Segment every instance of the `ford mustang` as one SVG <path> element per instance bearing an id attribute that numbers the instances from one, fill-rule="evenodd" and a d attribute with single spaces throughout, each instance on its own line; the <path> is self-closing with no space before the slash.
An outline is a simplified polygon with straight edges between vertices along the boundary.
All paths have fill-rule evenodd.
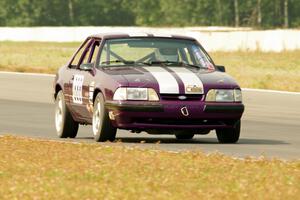
<path id="1" fill-rule="evenodd" d="M 192 139 L 195 134 L 207 134 L 214 129 L 220 143 L 236 143 L 240 136 L 241 119 L 244 109 L 241 89 L 234 79 L 225 73 L 225 67 L 216 65 L 200 43 L 193 38 L 183 36 L 169 35 L 161 36 L 153 34 L 99 34 L 88 37 L 77 50 L 67 64 L 59 69 L 54 82 L 55 114 L 55 125 L 58 136 L 62 138 L 72 138 L 76 137 L 79 125 L 92 125 L 92 131 L 96 141 L 115 141 L 117 129 L 125 129 L 135 133 L 144 131 L 150 134 L 173 134 L 178 139 Z"/>

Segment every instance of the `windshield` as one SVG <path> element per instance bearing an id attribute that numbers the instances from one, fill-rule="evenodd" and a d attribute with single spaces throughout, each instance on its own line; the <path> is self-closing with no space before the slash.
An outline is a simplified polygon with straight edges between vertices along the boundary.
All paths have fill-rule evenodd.
<path id="1" fill-rule="evenodd" d="M 106 67 L 128 65 L 151 65 L 155 64 L 168 65 L 190 65 L 190 66 L 208 69 L 214 69 L 212 62 L 210 58 L 201 48 L 196 42 L 188 40 L 177 39 L 155 38 L 130 38 L 126 39 L 114 39 L 106 40 L 105 44 L 100 55 L 99 67 Z"/>

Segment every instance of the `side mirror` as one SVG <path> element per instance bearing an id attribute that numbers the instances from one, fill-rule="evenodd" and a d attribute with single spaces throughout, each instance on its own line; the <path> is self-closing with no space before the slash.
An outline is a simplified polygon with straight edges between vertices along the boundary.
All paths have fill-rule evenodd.
<path id="1" fill-rule="evenodd" d="M 225 72 L 226 70 L 225 71 L 225 66 L 216 65 L 216 69 L 221 72 Z"/>
<path id="2" fill-rule="evenodd" d="M 80 65 L 79 68 L 80 70 L 87 71 L 91 71 L 93 67 L 93 63 L 84 63 Z"/>

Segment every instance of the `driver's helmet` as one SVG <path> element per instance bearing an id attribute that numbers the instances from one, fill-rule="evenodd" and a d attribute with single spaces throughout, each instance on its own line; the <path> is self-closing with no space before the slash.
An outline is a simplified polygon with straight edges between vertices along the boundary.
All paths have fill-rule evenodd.
<path id="1" fill-rule="evenodd" d="M 158 62 L 159 61 L 165 61 L 178 62 L 179 57 L 178 54 L 177 48 L 159 48 L 155 50 L 155 56 Z"/>

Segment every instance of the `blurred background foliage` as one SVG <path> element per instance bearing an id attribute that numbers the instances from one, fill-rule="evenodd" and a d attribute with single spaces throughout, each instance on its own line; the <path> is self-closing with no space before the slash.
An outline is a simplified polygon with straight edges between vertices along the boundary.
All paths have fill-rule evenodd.
<path id="1" fill-rule="evenodd" d="M 258 28 L 283 28 L 300 28 L 300 0 L 87 0 L 0 0 L 0 26 L 238 26 L 248 26 Z"/>

